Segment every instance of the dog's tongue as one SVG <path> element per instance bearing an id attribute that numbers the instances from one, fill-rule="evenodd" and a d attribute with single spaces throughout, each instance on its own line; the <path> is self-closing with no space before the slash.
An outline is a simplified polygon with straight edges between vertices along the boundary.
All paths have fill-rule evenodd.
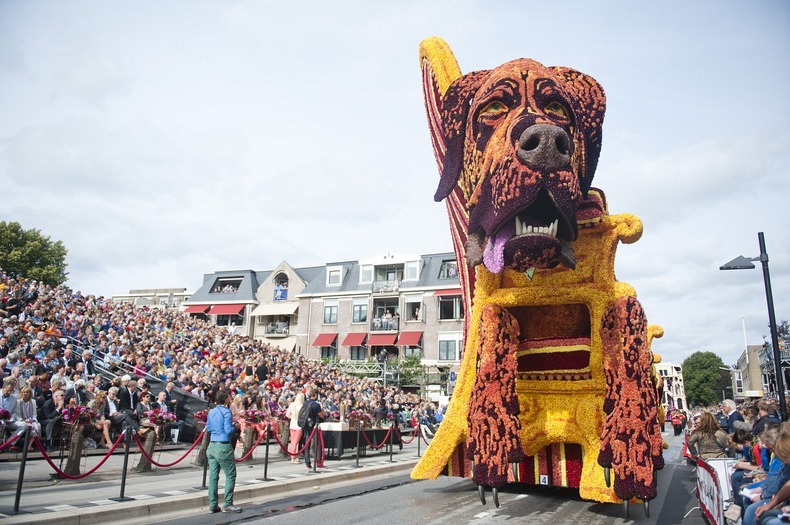
<path id="1" fill-rule="evenodd" d="M 505 243 L 515 235 L 515 221 L 508 221 L 507 225 L 503 227 L 498 231 L 489 237 L 487 243 L 483 256 L 483 261 L 486 268 L 492 273 L 497 274 L 501 272 L 505 267 L 504 256 Z"/>

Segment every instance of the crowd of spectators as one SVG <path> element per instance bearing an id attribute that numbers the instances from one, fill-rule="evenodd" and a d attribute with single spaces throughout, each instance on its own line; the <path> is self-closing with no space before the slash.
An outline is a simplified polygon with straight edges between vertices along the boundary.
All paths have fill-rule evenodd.
<path id="1" fill-rule="evenodd" d="M 778 406 L 775 400 L 765 398 L 754 401 L 747 401 L 739 405 L 729 399 L 716 406 L 695 409 L 689 421 L 687 445 L 691 456 L 704 459 L 721 458 L 735 458 L 730 475 L 731 498 L 726 515 L 729 523 L 774 525 L 781 522 L 779 515 L 790 512 L 790 422 L 780 423 Z"/>
<path id="2" fill-rule="evenodd" d="M 310 389 L 317 391 L 326 414 L 337 415 L 342 404 L 346 415 L 356 410 L 370 414 L 382 404 L 402 422 L 420 419 L 436 420 L 437 405 L 391 386 L 384 388 L 373 379 L 345 374 L 335 367 L 219 327 L 206 320 L 177 311 L 132 305 L 72 290 L 64 285 L 53 287 L 29 279 L 15 279 L 0 272 L 0 376 L 14 378 L 11 390 L 16 396 L 22 388 L 29 386 L 38 407 L 39 420 L 45 418 L 42 409 L 56 391 L 64 391 L 64 403 L 86 404 L 96 398 L 97 392 L 116 388 L 116 394 L 122 394 L 126 386 L 121 376 L 130 372 L 132 381 L 139 381 L 136 390 L 138 399 L 147 387 L 146 378 L 154 377 L 212 404 L 219 391 L 226 390 L 240 409 L 256 408 L 273 417 L 283 417 L 298 393 Z M 97 361 L 118 375 L 112 384 L 95 370 Z"/>

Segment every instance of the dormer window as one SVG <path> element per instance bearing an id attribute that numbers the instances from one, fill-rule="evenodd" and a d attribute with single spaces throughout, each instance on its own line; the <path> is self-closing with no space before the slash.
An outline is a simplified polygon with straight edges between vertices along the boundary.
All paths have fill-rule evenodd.
<path id="1" fill-rule="evenodd" d="M 342 267 L 331 267 L 327 268 L 327 286 L 339 286 L 342 282 Z"/>
<path id="2" fill-rule="evenodd" d="M 440 272 L 438 278 L 441 279 L 454 279 L 458 278 L 458 268 L 456 260 L 447 260 L 442 262 Z"/>
<path id="3" fill-rule="evenodd" d="M 240 286 L 243 278 L 237 277 L 232 277 L 230 278 L 218 278 L 215 282 L 211 289 L 210 293 L 223 293 L 225 294 L 238 292 Z"/>

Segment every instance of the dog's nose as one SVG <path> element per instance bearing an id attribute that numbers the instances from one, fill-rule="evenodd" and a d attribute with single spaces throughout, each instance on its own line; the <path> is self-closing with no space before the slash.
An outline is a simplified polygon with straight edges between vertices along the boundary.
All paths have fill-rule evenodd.
<path id="1" fill-rule="evenodd" d="M 562 128 L 549 124 L 536 124 L 527 128 L 518 139 L 518 147 L 517 156 L 530 168 L 545 170 L 555 170 L 568 166 L 570 162 L 571 150 L 569 135 Z"/>

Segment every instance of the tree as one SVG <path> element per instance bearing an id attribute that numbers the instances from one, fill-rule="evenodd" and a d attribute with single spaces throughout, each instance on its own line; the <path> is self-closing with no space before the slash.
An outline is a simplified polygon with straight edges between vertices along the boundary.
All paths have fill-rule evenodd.
<path id="1" fill-rule="evenodd" d="M 731 374 L 722 368 L 727 368 L 720 357 L 712 352 L 697 351 L 683 361 L 683 380 L 688 405 L 708 405 L 721 401 L 722 391 L 731 386 Z"/>
<path id="2" fill-rule="evenodd" d="M 0 267 L 6 274 L 16 278 L 26 278 L 41 281 L 52 286 L 56 286 L 66 282 L 67 276 L 65 259 L 67 254 L 67 250 L 61 241 L 53 241 L 48 237 L 43 236 L 39 230 L 35 229 L 24 230 L 18 222 L 10 222 L 0 221 Z"/>
<path id="3" fill-rule="evenodd" d="M 421 358 L 419 354 L 412 354 L 400 360 L 400 385 L 411 385 L 416 384 L 416 381 L 425 373 L 421 362 Z"/>

